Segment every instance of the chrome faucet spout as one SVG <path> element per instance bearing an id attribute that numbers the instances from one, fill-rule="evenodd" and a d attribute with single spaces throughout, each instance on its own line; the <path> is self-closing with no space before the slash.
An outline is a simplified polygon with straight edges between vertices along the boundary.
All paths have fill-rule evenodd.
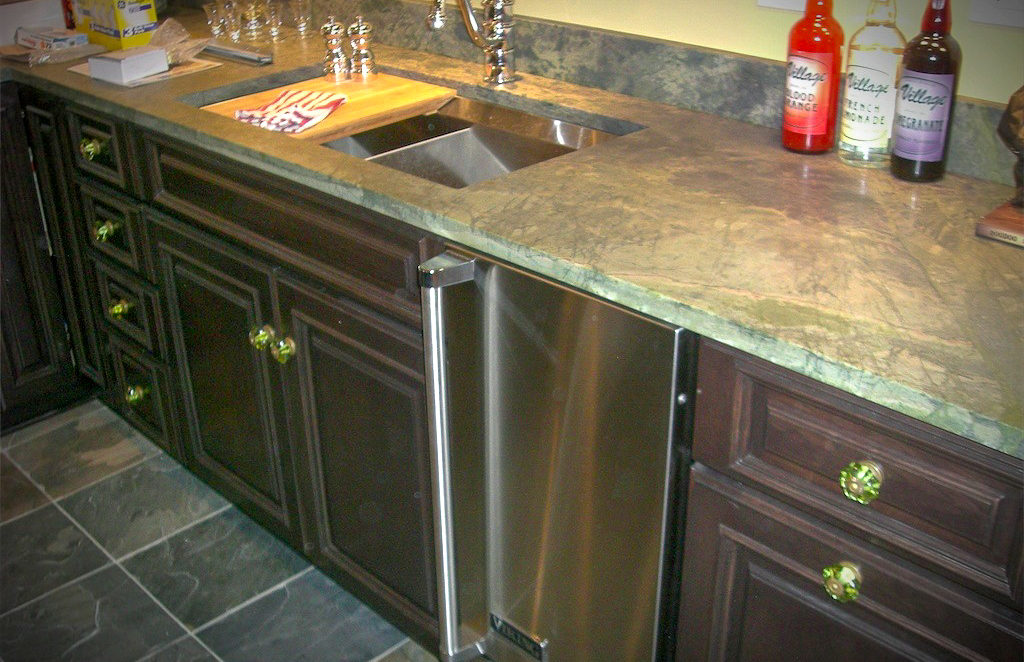
<path id="1" fill-rule="evenodd" d="M 482 0 L 483 18 L 482 23 L 477 17 L 469 0 L 456 0 L 467 33 L 474 44 L 485 53 L 485 66 L 484 81 L 491 84 L 502 84 L 512 82 L 518 78 L 515 72 L 512 38 L 514 23 L 510 9 L 515 0 Z M 446 20 L 444 0 L 435 0 L 427 19 L 428 28 L 438 30 L 444 27 Z"/>

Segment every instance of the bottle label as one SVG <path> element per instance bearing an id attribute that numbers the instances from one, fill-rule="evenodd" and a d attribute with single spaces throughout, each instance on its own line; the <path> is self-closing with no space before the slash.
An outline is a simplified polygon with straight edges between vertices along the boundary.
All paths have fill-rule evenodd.
<path id="1" fill-rule="evenodd" d="M 868 52 L 851 51 L 851 61 L 848 66 L 844 101 L 842 109 L 841 141 L 863 149 L 888 150 L 896 99 L 896 88 L 895 81 L 901 55 L 891 51 L 876 50 Z"/>
<path id="2" fill-rule="evenodd" d="M 898 85 L 893 135 L 893 153 L 900 157 L 916 161 L 933 162 L 942 161 L 953 98 L 955 74 L 930 74 L 904 70 Z"/>
<path id="3" fill-rule="evenodd" d="M 830 102 L 829 94 L 830 90 L 829 79 L 833 57 L 832 53 L 812 53 L 800 51 L 793 51 L 788 55 L 783 125 L 786 130 L 805 135 L 822 135 L 828 132 L 828 113 Z"/>

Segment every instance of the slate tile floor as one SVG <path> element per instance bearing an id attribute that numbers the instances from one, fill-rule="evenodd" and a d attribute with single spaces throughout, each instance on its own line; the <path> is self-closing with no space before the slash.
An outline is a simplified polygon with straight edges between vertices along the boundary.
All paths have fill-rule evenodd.
<path id="1" fill-rule="evenodd" d="M 5 662 L 65 660 L 180 662 L 188 661 L 261 662 L 435 662 L 434 658 L 187 472 L 97 401 L 92 401 L 0 438 L 0 661 Z"/>

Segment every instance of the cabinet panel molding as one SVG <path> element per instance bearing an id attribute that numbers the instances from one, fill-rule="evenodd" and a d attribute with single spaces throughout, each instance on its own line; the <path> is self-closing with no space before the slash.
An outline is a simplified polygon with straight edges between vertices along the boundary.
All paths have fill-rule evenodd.
<path id="1" fill-rule="evenodd" d="M 858 541 L 833 528 L 698 464 L 692 471 L 690 485 L 691 512 L 686 540 L 701 542 L 688 548 L 684 564 L 678 659 L 846 660 L 881 659 L 965 659 L 1018 660 L 1024 652 L 1024 625 L 1014 611 L 931 574 L 865 542 Z M 822 568 L 842 560 L 858 566 L 862 579 L 857 599 L 844 605 L 832 599 L 823 588 Z"/>
<path id="2" fill-rule="evenodd" d="M 191 468 L 230 496 L 241 507 L 273 531 L 299 547 L 301 538 L 285 411 L 277 394 L 281 389 L 279 368 L 272 364 L 268 355 L 249 344 L 248 330 L 274 321 L 271 295 L 274 273 L 268 266 L 175 222 L 154 216 L 154 232 L 167 304 L 167 313 L 179 383 L 179 395 L 186 428 L 185 452 Z"/>
<path id="3" fill-rule="evenodd" d="M 364 589 L 373 588 L 368 601 L 384 613 L 398 614 L 400 621 L 419 629 L 427 640 L 436 637 L 436 605 L 424 379 L 422 371 L 422 344 L 418 332 L 355 303 L 289 277 L 279 279 L 282 325 L 297 347 L 296 355 L 285 371 L 289 412 L 302 422 L 291 426 L 306 514 L 312 530 L 310 555 L 323 567 L 358 580 Z"/>
<path id="4" fill-rule="evenodd" d="M 706 341 L 701 344 L 698 373 L 707 377 L 698 391 L 694 441 L 694 459 L 739 480 L 749 483 L 858 535 L 864 535 L 944 575 L 1021 610 L 1024 581 L 1024 462 L 900 415 L 716 343 Z M 875 463 L 884 476 L 877 498 L 866 505 L 845 497 L 839 475 L 852 463 Z"/>

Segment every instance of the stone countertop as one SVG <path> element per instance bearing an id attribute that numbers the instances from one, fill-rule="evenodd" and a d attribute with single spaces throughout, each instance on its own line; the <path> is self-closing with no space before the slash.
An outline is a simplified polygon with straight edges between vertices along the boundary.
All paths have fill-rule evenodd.
<path id="1" fill-rule="evenodd" d="M 273 66 L 255 67 L 228 62 L 214 69 L 138 88 L 122 88 L 67 71 L 68 63 L 31 67 L 5 62 L 0 77 L 25 82 L 83 105 L 403 220 L 448 239 L 688 329 L 1016 457 L 1024 458 L 1024 250 L 974 236 L 974 221 L 1012 196 L 1010 187 L 951 174 L 932 184 L 912 184 L 893 179 L 886 170 L 860 170 L 843 165 L 833 154 L 808 156 L 783 151 L 775 130 L 534 76 L 497 90 L 479 84 L 481 65 L 382 45 L 374 51 L 385 70 L 455 87 L 463 94 L 544 114 L 568 115 L 592 124 L 615 118 L 646 127 L 630 134 L 459 191 L 197 109 L 196 105 L 265 88 L 268 75 L 282 84 L 293 81 L 288 72 L 320 62 L 323 44 L 319 37 L 277 43 Z M 197 34 L 205 32 L 192 15 L 178 17 Z"/>

